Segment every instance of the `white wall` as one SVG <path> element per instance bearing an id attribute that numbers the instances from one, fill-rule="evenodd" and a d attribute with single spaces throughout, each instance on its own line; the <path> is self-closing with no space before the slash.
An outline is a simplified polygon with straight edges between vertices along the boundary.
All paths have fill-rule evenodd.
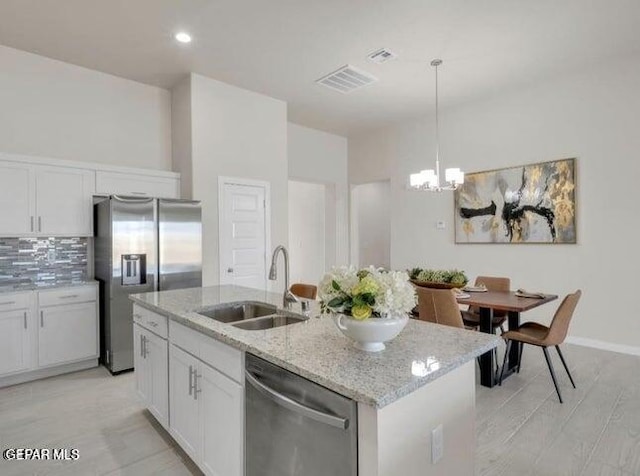
<path id="1" fill-rule="evenodd" d="M 325 249 L 326 236 L 325 217 L 326 185 L 295 181 L 289 180 L 288 210 L 289 232 L 290 273 L 291 283 L 299 283 L 316 284 L 320 281 L 326 270 Z"/>
<path id="2" fill-rule="evenodd" d="M 188 76 L 171 90 L 171 129 L 172 159 L 173 169 L 181 173 L 181 197 L 185 199 L 192 199 L 193 193 L 192 144 L 192 135 L 191 82 Z"/>
<path id="3" fill-rule="evenodd" d="M 352 262 L 359 267 L 372 266 L 390 268 L 390 253 L 391 245 L 390 228 L 391 224 L 390 209 L 390 184 L 388 180 L 357 185 L 352 190 L 351 200 L 352 220 L 351 236 L 352 240 Z"/>
<path id="4" fill-rule="evenodd" d="M 0 45 L 0 151 L 10 153 L 166 170 L 171 170 L 171 125 L 170 96 L 168 91 Z"/>
<path id="5" fill-rule="evenodd" d="M 560 296 L 581 287 L 584 293 L 570 331 L 570 335 L 628 346 L 640 347 L 640 320 L 637 315 L 634 288 L 638 277 L 637 240 L 639 225 L 635 194 L 640 173 L 638 119 L 640 115 L 640 59 L 631 58 L 545 82 L 503 92 L 499 95 L 444 111 L 441 117 L 442 160 L 445 167 L 458 166 L 469 172 L 577 156 L 577 195 L 578 245 L 455 245 L 452 226 L 453 196 L 449 193 L 434 194 L 409 192 L 404 189 L 408 173 L 433 166 L 430 160 L 434 157 L 433 118 L 406 123 L 385 130 L 350 138 L 350 178 L 353 183 L 368 181 L 371 145 L 377 142 L 384 153 L 375 162 L 391 176 L 391 265 L 397 269 L 421 265 L 462 268 L 472 277 L 481 273 L 510 276 L 513 286 L 556 293 Z M 555 308 L 555 303 L 526 314 L 524 319 L 548 317 Z M 436 220 L 446 220 L 447 230 L 435 229 Z"/>
<path id="6" fill-rule="evenodd" d="M 188 78 L 190 93 L 181 95 L 183 101 L 188 101 L 189 105 L 179 105 L 177 95 L 174 101 L 174 111 L 184 111 L 189 107 L 191 112 L 191 142 L 192 198 L 202 201 L 203 219 L 203 285 L 213 285 L 219 283 L 218 228 L 218 176 L 224 176 L 245 178 L 267 181 L 271 183 L 271 245 L 287 244 L 288 238 L 287 205 L 287 194 L 288 184 L 286 103 L 278 100 L 242 89 L 200 75 L 192 74 Z M 186 165 L 185 160 L 174 163 L 180 173 Z M 188 158 L 189 152 L 175 151 Z M 188 148 L 189 141 L 185 139 L 182 143 Z M 178 90 L 187 86 L 177 85 Z M 280 281 L 276 287 L 281 287 Z"/>
<path id="7" fill-rule="evenodd" d="M 349 260 L 349 230 L 348 163 L 348 140 L 344 137 L 290 123 L 288 123 L 288 152 L 289 178 L 298 181 L 317 183 L 326 185 L 326 212 L 325 223 L 327 232 L 326 247 L 326 267 L 347 264 Z"/>

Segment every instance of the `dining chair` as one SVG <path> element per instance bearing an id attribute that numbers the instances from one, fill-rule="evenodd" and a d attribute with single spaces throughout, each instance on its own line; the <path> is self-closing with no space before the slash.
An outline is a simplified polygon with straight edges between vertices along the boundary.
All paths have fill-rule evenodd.
<path id="1" fill-rule="evenodd" d="M 524 344 L 534 345 L 542 348 L 560 403 L 563 402 L 552 362 L 547 347 L 554 346 L 567 373 L 573 387 L 576 388 L 575 384 L 560 348 L 566 337 L 571 320 L 581 295 L 581 289 L 565 297 L 555 313 L 550 326 L 546 326 L 535 322 L 525 322 L 517 330 L 510 330 L 501 336 L 507 340 L 507 347 L 499 381 L 501 386 L 507 358 L 514 341 L 519 345 L 520 358 L 516 372 L 520 372 L 521 358 Z"/>
<path id="2" fill-rule="evenodd" d="M 465 328 L 457 301 L 452 290 L 446 289 L 438 289 L 422 287 L 416 287 L 418 298 L 419 320 L 421 320 L 454 327 Z"/>
<path id="3" fill-rule="evenodd" d="M 504 277 L 478 276 L 475 281 L 475 286 L 479 286 L 484 285 L 488 291 L 510 291 L 510 278 Z M 476 328 L 480 326 L 480 309 L 471 305 L 468 310 L 462 311 L 462 316 L 464 324 L 468 327 L 474 327 Z M 500 328 L 502 335 L 505 331 L 504 324 L 507 319 L 507 311 L 494 310 L 492 324 L 493 329 Z"/>
<path id="4" fill-rule="evenodd" d="M 311 300 L 315 300 L 317 295 L 317 286 L 309 284 L 295 283 L 290 286 L 290 292 L 295 295 L 302 298 Z"/>

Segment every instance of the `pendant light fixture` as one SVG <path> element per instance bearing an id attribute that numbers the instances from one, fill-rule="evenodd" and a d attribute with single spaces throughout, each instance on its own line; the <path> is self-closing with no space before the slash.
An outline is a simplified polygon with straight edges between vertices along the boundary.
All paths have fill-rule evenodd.
<path id="1" fill-rule="evenodd" d="M 435 68 L 435 121 L 436 143 L 436 156 L 435 169 L 427 169 L 410 175 L 410 188 L 425 191 L 434 191 L 439 192 L 445 190 L 454 190 L 460 185 L 464 183 L 464 173 L 458 168 L 449 168 L 445 170 L 445 180 L 441 185 L 440 162 L 439 123 L 438 73 L 438 68 L 442 63 L 442 59 L 434 59 L 430 64 Z"/>

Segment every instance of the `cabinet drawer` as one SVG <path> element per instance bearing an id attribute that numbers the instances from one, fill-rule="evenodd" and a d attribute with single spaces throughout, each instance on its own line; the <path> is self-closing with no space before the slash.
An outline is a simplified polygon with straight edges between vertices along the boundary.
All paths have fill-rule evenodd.
<path id="1" fill-rule="evenodd" d="M 156 313 L 134 303 L 133 312 L 133 318 L 136 323 L 148 330 L 166 339 L 168 334 L 168 321 L 167 317 Z"/>
<path id="2" fill-rule="evenodd" d="M 212 367 L 238 382 L 242 382 L 242 370 L 243 364 L 241 351 L 217 340 L 214 338 L 200 333 L 174 321 L 170 321 L 169 325 L 170 329 L 170 341 L 175 345 L 190 353 Z"/>
<path id="3" fill-rule="evenodd" d="M 13 310 L 26 309 L 30 307 L 30 292 L 26 293 L 14 294 L 6 294 L 4 293 L 0 294 L 0 312 L 5 311 Z"/>
<path id="4" fill-rule="evenodd" d="M 87 286 L 77 286 L 44 291 L 38 291 L 38 302 L 40 307 L 79 303 L 95 301 L 97 300 L 97 287 L 92 285 Z"/>

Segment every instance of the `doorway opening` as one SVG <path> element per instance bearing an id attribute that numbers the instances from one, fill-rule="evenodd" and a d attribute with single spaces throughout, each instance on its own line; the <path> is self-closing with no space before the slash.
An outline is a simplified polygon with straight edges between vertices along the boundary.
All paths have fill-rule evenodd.
<path id="1" fill-rule="evenodd" d="M 390 231 L 391 227 L 390 188 L 390 181 L 386 180 L 353 186 L 351 190 L 351 261 L 355 266 L 364 267 L 371 265 L 390 269 Z"/>

